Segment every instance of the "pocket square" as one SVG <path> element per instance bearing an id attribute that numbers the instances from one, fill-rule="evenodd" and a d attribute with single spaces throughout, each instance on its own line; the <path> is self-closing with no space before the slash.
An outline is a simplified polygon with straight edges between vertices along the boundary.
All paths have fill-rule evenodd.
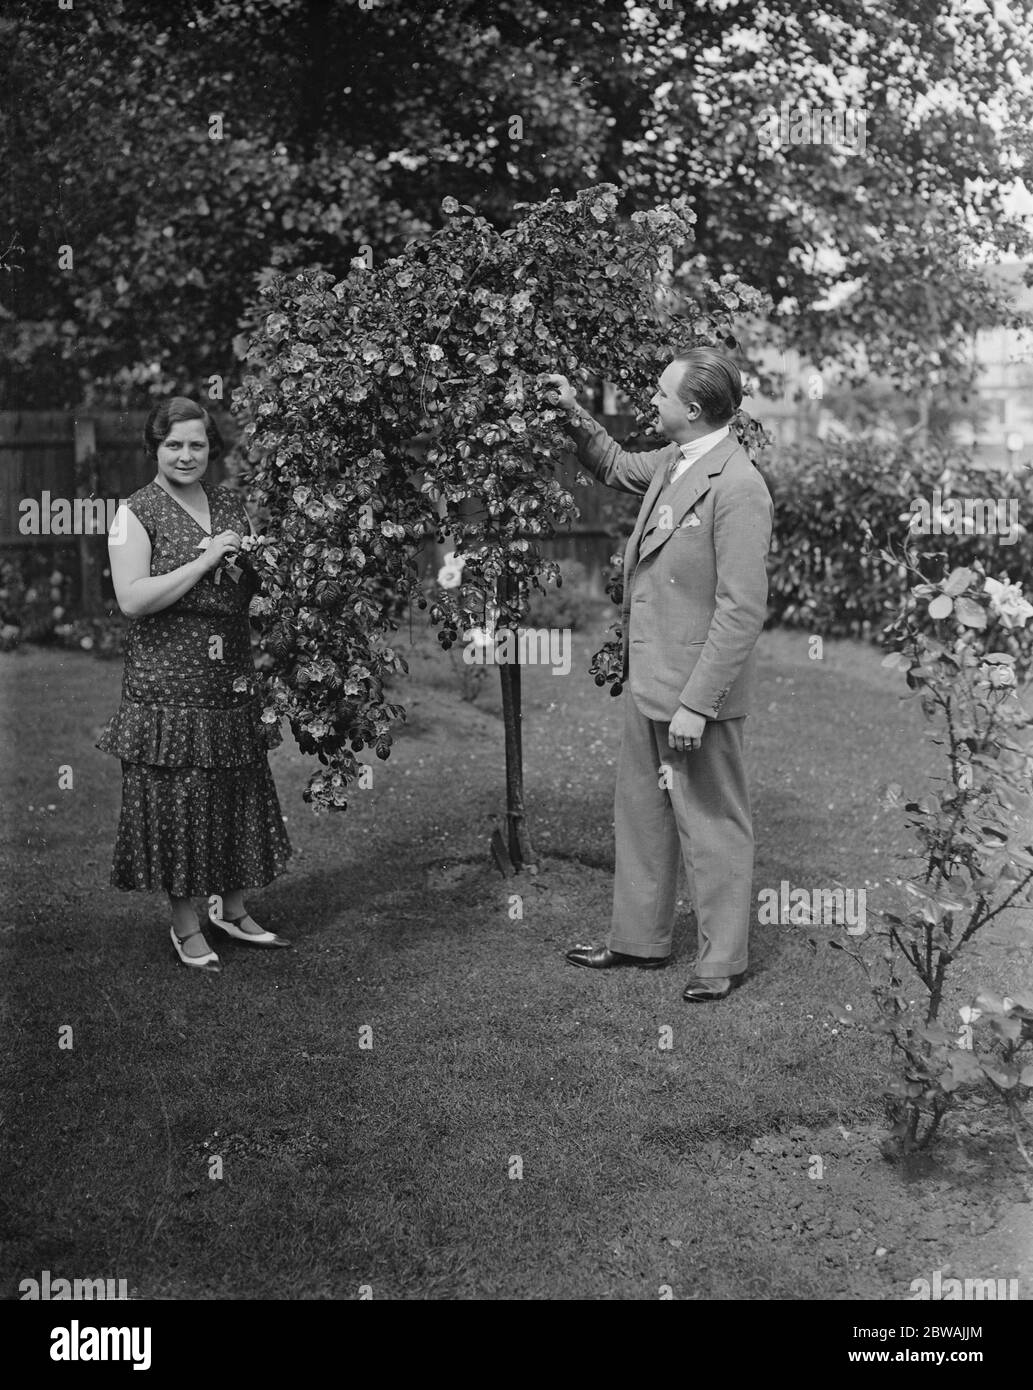
<path id="1" fill-rule="evenodd" d="M 694 512 L 690 512 L 685 520 L 680 523 L 677 529 L 682 529 L 688 527 L 696 527 L 702 524 L 699 517 Z"/>

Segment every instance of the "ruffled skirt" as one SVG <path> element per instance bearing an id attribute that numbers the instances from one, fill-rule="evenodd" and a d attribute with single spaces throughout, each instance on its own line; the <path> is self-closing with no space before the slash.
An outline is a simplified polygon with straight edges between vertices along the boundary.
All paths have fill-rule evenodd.
<path id="1" fill-rule="evenodd" d="M 291 851 L 267 757 L 267 745 L 255 702 L 231 709 L 144 705 L 125 699 L 96 746 L 122 759 L 123 783 L 122 804 L 111 873 L 111 885 L 122 890 L 164 891 L 178 897 L 223 894 L 230 890 L 261 887 L 284 871 Z"/>

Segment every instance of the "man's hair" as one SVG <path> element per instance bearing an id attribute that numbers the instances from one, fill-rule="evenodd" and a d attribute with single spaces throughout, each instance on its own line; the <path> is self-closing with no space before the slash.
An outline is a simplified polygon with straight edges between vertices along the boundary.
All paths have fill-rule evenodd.
<path id="1" fill-rule="evenodd" d="M 173 425 L 190 420 L 199 420 L 203 422 L 209 445 L 209 457 L 211 461 L 218 459 L 224 451 L 224 443 L 217 425 L 207 410 L 190 398 L 176 396 L 162 401 L 150 412 L 144 427 L 144 443 L 149 458 L 156 459 L 159 446 L 163 443 Z"/>
<path id="2" fill-rule="evenodd" d="M 722 354 L 712 348 L 696 347 L 677 355 L 674 360 L 686 365 L 677 389 L 677 397 L 686 407 L 695 403 L 700 406 L 703 420 L 717 427 L 730 422 L 741 406 L 742 396 L 742 381 L 738 368 Z"/>

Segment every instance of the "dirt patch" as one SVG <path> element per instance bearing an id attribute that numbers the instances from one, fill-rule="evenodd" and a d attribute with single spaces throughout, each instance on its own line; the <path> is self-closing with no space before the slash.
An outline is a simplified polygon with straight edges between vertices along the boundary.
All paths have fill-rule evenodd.
<path id="1" fill-rule="evenodd" d="M 976 1117 L 968 1117 L 928 1156 L 890 1163 L 879 1149 L 886 1132 L 882 1126 L 803 1128 L 757 1138 L 746 1148 L 732 1153 L 714 1140 L 691 1155 L 708 1200 L 724 1210 L 745 1266 L 754 1271 L 755 1287 L 739 1295 L 766 1297 L 818 1296 L 831 1299 L 906 1300 L 922 1296 L 918 1280 L 974 1279 L 1001 1281 L 993 1291 L 999 1296 L 1033 1300 L 1033 1176 L 1015 1151 L 1011 1135 Z M 667 1243 L 689 1266 L 706 1259 L 708 1240 L 687 1222 L 666 1234 Z M 641 1142 L 664 1144 L 663 1135 L 646 1135 Z M 764 1273 L 778 1269 L 773 1283 Z"/>

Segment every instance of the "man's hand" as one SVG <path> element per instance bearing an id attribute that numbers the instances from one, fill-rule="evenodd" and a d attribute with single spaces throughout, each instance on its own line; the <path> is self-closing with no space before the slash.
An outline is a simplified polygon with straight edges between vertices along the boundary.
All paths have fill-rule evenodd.
<path id="1" fill-rule="evenodd" d="M 680 705 L 669 725 L 669 746 L 676 751 L 692 751 L 700 747 L 706 722 L 706 717 Z"/>
<path id="2" fill-rule="evenodd" d="M 567 378 L 560 374 L 547 374 L 542 379 L 544 383 L 553 388 L 549 393 L 550 402 L 569 412 L 573 411 L 577 405 L 576 393 Z"/>

